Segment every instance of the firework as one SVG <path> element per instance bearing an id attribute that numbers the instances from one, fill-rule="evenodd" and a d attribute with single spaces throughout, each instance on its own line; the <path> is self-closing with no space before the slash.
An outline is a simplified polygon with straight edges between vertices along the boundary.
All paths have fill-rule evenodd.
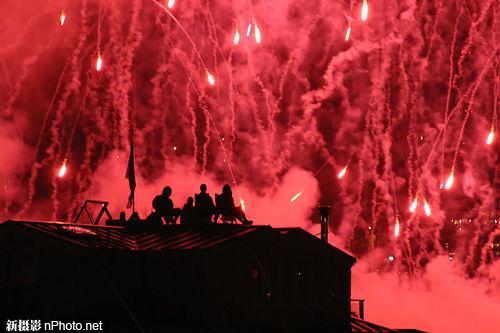
<path id="1" fill-rule="evenodd" d="M 362 8 L 361 13 L 361 19 L 362 21 L 366 21 L 368 16 L 368 2 L 367 0 L 363 0 Z"/>

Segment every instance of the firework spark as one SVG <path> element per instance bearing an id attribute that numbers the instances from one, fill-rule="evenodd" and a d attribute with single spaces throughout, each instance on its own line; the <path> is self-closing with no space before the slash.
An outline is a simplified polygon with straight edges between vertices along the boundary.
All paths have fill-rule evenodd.
<path id="1" fill-rule="evenodd" d="M 238 45 L 239 43 L 240 38 L 240 34 L 238 29 L 236 29 L 233 40 L 234 45 Z"/>
<path id="2" fill-rule="evenodd" d="M 59 168 L 58 177 L 60 178 L 64 177 L 67 171 L 67 163 L 68 162 L 64 161 L 60 169 Z"/>
<path id="3" fill-rule="evenodd" d="M 60 25 L 63 26 L 65 22 L 66 18 L 66 16 L 65 11 L 61 11 L 63 12 L 61 13 L 59 18 L 60 22 Z"/>
<path id="4" fill-rule="evenodd" d="M 298 199 L 301 195 L 303 190 L 301 190 L 290 199 L 290 203 L 292 203 Z"/>
<path id="5" fill-rule="evenodd" d="M 361 19 L 362 21 L 366 21 L 368 16 L 368 2 L 367 0 L 363 0 L 361 14 Z"/>

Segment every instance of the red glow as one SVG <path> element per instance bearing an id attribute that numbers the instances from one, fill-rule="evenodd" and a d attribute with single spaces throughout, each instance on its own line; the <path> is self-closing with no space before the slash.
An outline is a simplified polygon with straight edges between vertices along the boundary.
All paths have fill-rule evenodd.
<path id="1" fill-rule="evenodd" d="M 321 2 L 321 10 L 308 0 L 253 1 L 127 1 L 67 1 L 39 0 L 21 7 L 18 0 L 3 0 L 1 7 L 9 18 L 3 20 L 0 48 L 0 83 L 2 156 L 0 160 L 0 222 L 13 216 L 70 219 L 81 200 L 97 198 L 112 202 L 112 215 L 116 218 L 127 202 L 128 184 L 124 178 L 131 131 L 135 139 L 137 184 L 135 208 L 142 218 L 150 214 L 152 198 L 167 184 L 173 187 L 172 201 L 180 209 L 205 181 L 213 199 L 226 182 L 232 185 L 235 205 L 240 206 L 240 193 L 245 195 L 244 204 L 249 203 L 248 218 L 258 225 L 299 226 L 316 235 L 317 213 L 310 214 L 318 204 L 331 204 L 332 244 L 346 246 L 361 263 L 365 256 L 387 266 L 389 254 L 397 258 L 390 269 L 417 281 L 438 252 L 448 258 L 443 248 L 445 239 L 459 249 L 452 263 L 465 271 L 471 263 L 486 277 L 498 282 L 498 250 L 495 229 L 485 228 L 475 217 L 490 216 L 498 220 L 497 166 L 498 162 L 498 51 L 493 41 L 499 13 L 495 0 L 468 0 L 461 5 L 451 1 L 410 1 L 388 3 L 362 0 Z M 462 225 L 462 231 L 449 225 L 451 219 L 470 217 L 474 222 Z M 421 329 L 412 309 L 403 314 L 409 326 Z M 405 327 L 405 322 L 392 326 L 389 321 L 402 318 L 393 311 L 380 311 L 388 317 L 387 327 Z M 486 328 L 477 332 L 494 332 L 491 319 Z M 64 157 L 71 156 L 72 169 L 69 173 L 69 159 L 62 169 Z M 457 183 L 450 181 L 450 171 L 457 171 Z M 186 34 L 167 12 L 172 13 L 185 29 Z M 428 253 L 416 249 L 433 243 Z M 448 331 L 444 326 L 430 332 Z M 96 68 L 100 51 L 100 71 Z M 473 110 L 469 119 L 465 110 Z"/>

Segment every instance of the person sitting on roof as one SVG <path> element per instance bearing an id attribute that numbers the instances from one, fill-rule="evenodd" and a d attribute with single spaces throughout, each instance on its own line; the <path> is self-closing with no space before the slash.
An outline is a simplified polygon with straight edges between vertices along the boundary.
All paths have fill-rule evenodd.
<path id="1" fill-rule="evenodd" d="M 194 200 L 193 197 L 188 197 L 187 201 L 184 205 L 181 212 L 180 219 L 181 224 L 191 226 L 195 224 L 196 222 L 196 212 L 195 208 L 193 204 Z"/>
<path id="2" fill-rule="evenodd" d="M 162 218 L 158 212 L 154 211 L 155 212 L 152 212 L 146 217 L 145 222 L 145 226 L 153 228 L 159 227 L 163 225 L 163 221 Z"/>
<path id="3" fill-rule="evenodd" d="M 172 191 L 171 186 L 166 186 L 163 190 L 161 195 L 156 196 L 153 200 L 152 205 L 154 209 L 160 216 L 164 220 L 166 224 L 176 224 L 176 222 L 179 217 L 181 212 L 181 208 L 174 208 L 173 202 L 170 198 Z"/>
<path id="4" fill-rule="evenodd" d="M 139 216 L 138 212 L 133 212 L 130 216 L 127 222 L 128 223 L 130 224 L 131 223 L 133 224 L 141 222 L 140 216 Z"/>
<path id="5" fill-rule="evenodd" d="M 243 223 L 241 224 L 249 225 L 253 223 L 253 221 L 247 219 L 243 210 L 240 206 L 235 206 L 234 201 L 232 195 L 232 191 L 229 184 L 225 184 L 221 194 L 216 194 L 216 213 L 214 219 L 215 224 L 220 214 L 223 218 L 223 220 L 232 220 L 237 219 Z"/>
<path id="6" fill-rule="evenodd" d="M 207 192 L 207 188 L 206 184 L 201 184 L 200 189 L 200 193 L 195 194 L 195 205 L 197 217 L 201 224 L 211 224 L 211 219 L 215 212 L 215 206 L 213 201 L 211 197 Z"/>
<path id="7" fill-rule="evenodd" d="M 127 222 L 126 219 L 126 213 L 123 211 L 120 212 L 120 217 L 119 221 L 121 224 L 125 224 Z"/>

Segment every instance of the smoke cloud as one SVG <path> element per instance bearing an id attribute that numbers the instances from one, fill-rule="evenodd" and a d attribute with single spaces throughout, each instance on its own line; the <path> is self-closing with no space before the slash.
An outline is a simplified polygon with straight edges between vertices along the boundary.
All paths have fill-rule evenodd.
<path id="1" fill-rule="evenodd" d="M 152 198 L 169 184 L 178 207 L 205 182 L 212 196 L 226 183 L 231 184 L 236 202 L 243 198 L 249 218 L 256 224 L 303 227 L 314 234 L 320 233 L 315 213 L 317 204 L 332 204 L 330 241 L 359 258 L 354 285 L 356 296 L 368 298 L 368 317 L 391 326 L 412 326 L 433 331 L 449 331 L 442 322 L 459 331 L 472 326 L 460 321 L 468 303 L 475 307 L 471 312 L 482 331 L 495 331 L 494 322 L 486 319 L 498 299 L 489 291 L 498 286 L 500 186 L 500 151 L 498 142 L 499 42 L 499 1 L 369 0 L 368 20 L 360 20 L 361 1 L 299 0 L 249 1 L 222 1 L 178 0 L 170 13 L 151 0 L 92 0 L 23 2 L 2 0 L 0 10 L 0 217 L 72 221 L 85 199 L 109 200 L 113 216 L 124 210 L 129 192 L 125 174 L 130 144 L 134 142 L 137 180 L 136 207 L 142 218 L 150 214 Z M 441 186 L 452 172 L 455 180 L 449 191 Z M 63 162 L 69 169 L 63 178 L 57 176 Z M 492 128 L 496 137 L 490 145 L 485 141 Z M 389 254 L 397 258 L 397 264 L 386 266 Z M 396 317 L 398 304 L 410 310 Z M 414 213 L 408 212 L 411 201 L 419 201 Z M 444 319 L 426 316 L 432 308 Z M 96 71 L 97 56 L 103 60 L 102 70 Z M 401 229 L 398 238 L 393 234 L 397 221 Z M 258 25 L 262 41 L 257 43 L 255 33 Z M 216 79 L 213 86 L 207 80 L 208 72 Z M 348 171 L 340 180 L 337 175 L 343 167 Z M 233 44 L 236 31 L 241 35 L 238 45 Z M 349 26 L 352 30 L 348 42 L 344 37 Z M 430 216 L 423 209 L 427 202 Z"/>

